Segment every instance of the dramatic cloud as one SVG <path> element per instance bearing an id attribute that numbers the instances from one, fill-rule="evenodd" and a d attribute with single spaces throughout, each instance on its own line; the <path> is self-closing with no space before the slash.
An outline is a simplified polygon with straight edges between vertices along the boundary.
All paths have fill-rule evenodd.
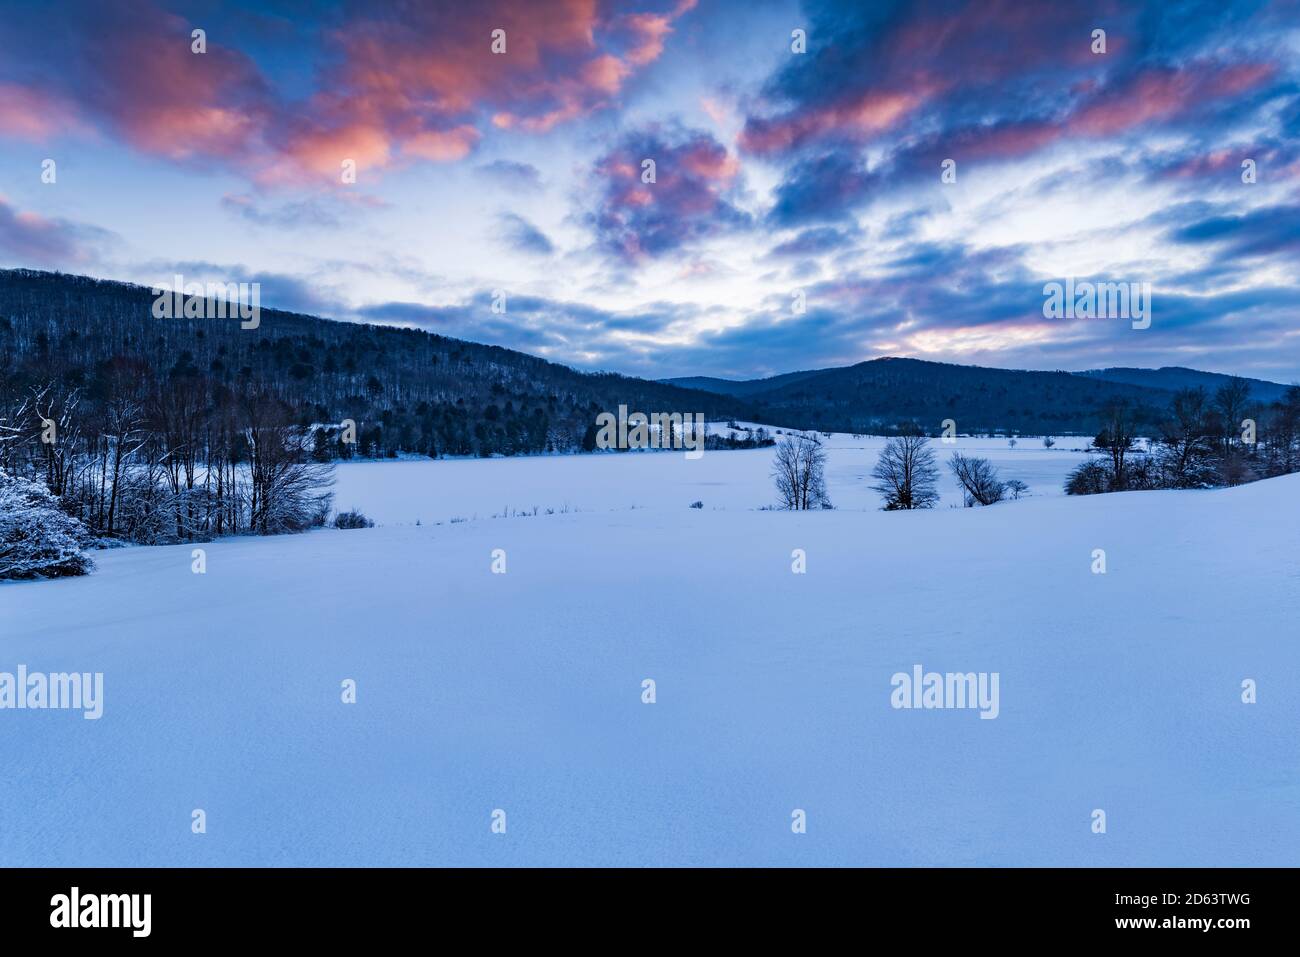
<path id="1" fill-rule="evenodd" d="M 733 204 L 739 169 L 737 160 L 707 132 L 655 126 L 627 134 L 616 148 L 597 161 L 594 177 L 605 184 L 599 207 L 592 217 L 600 246 L 610 254 L 631 262 L 672 252 L 690 243 L 747 225 L 751 217 Z"/>
<path id="2" fill-rule="evenodd" d="M 6 36 L 15 46 L 6 50 L 0 77 L 6 87 L 5 106 L 0 112 L 0 132 L 48 137 L 54 123 L 65 133 L 92 126 L 113 134 L 137 149 L 173 160 L 205 163 L 246 162 L 261 146 L 261 136 L 275 116 L 270 91 L 250 57 L 214 41 L 203 56 L 191 52 L 191 24 L 181 17 L 143 2 L 127 4 L 78 3 L 37 8 L 6 25 Z"/>
<path id="3" fill-rule="evenodd" d="M 264 301 L 341 318 L 419 325 L 580 365 L 660 376 L 694 372 L 747 376 L 896 355 L 1003 366 L 1195 365 L 1289 379 L 1300 377 L 1300 332 L 1294 328 L 1300 282 L 1300 10 L 1294 2 L 1134 3 L 1111 0 L 778 1 L 744 8 L 679 0 L 485 0 L 474 4 L 272 0 L 252 6 L 180 0 L 71 1 L 30 7 L 0 26 L 0 163 L 10 198 L 0 203 L 0 251 L 10 262 L 132 278 L 134 266 L 104 254 L 129 248 L 136 264 L 182 257 L 243 264 L 239 277 L 267 276 Z M 1155 317 L 1144 332 L 1119 321 L 1061 321 L 1042 316 L 1043 284 L 1064 279 L 1150 283 Z M 59 159 L 58 185 L 38 181 L 43 156 Z M 509 312 L 493 313 L 484 290 L 509 290 Z M 792 28 L 807 29 L 807 53 L 789 50 Z M 125 242 L 111 245 L 88 222 L 111 226 Z M 206 29 L 207 53 L 191 53 L 193 29 Z M 342 162 L 355 162 L 359 180 L 343 189 Z"/>
<path id="4" fill-rule="evenodd" d="M 522 3 L 494 0 L 465 5 L 373 2 L 348 8 L 345 19 L 321 19 L 311 65 L 317 72 L 315 87 L 303 98 L 270 82 L 271 73 L 235 46 L 237 32 L 224 32 L 220 16 L 206 16 L 206 53 L 191 52 L 193 21 L 142 0 L 127 4 L 78 3 L 41 10 L 10 29 L 13 44 L 0 71 L 0 89 L 6 93 L 0 113 L 0 132 L 36 138 L 48 135 L 58 119 L 105 128 L 139 150 L 174 160 L 231 165 L 266 184 L 338 179 L 342 162 L 350 159 L 362 170 L 412 162 L 455 162 L 473 152 L 487 126 L 539 133 L 610 105 L 635 73 L 658 58 L 675 21 L 695 4 L 686 0 L 667 10 L 620 9 L 592 0 Z M 505 46 L 493 52 L 494 36 Z"/>
<path id="5" fill-rule="evenodd" d="M 903 183 L 938 179 L 941 162 L 950 158 L 960 166 L 1025 158 L 1065 141 L 1094 143 L 1139 134 L 1148 139 L 1163 127 L 1204 130 L 1208 123 L 1224 130 L 1243 121 L 1243 111 L 1261 110 L 1296 87 L 1281 65 L 1293 57 L 1284 40 L 1233 44 L 1232 24 L 1242 16 L 1234 6 L 1214 11 L 1142 11 L 1130 6 L 1067 3 L 952 3 L 941 5 L 818 5 L 811 20 L 808 54 L 796 56 L 767 84 L 759 108 L 748 117 L 739 141 L 745 152 L 785 164 L 772 215 L 778 225 L 838 219 Z M 1106 53 L 1092 53 L 1092 30 L 1108 29 Z"/>

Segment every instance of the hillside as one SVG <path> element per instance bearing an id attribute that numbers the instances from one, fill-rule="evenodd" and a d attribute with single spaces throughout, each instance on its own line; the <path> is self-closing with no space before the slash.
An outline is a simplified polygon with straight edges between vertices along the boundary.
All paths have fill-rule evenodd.
<path id="1" fill-rule="evenodd" d="M 731 398 L 616 374 L 592 374 L 504 348 L 473 343 L 418 330 L 333 321 L 263 307 L 259 328 L 245 331 L 235 319 L 156 319 L 151 315 L 152 295 L 147 287 L 26 269 L 0 271 L 0 396 L 52 380 L 81 391 L 83 402 L 94 403 L 109 392 L 108 382 L 116 376 L 150 386 L 179 381 L 200 383 L 210 403 L 217 404 L 265 388 L 290 405 L 301 423 L 357 421 L 361 454 L 380 456 L 406 452 L 433 456 L 511 454 L 576 450 L 597 413 L 608 410 L 704 412 L 711 419 L 743 416 L 748 408 Z"/>

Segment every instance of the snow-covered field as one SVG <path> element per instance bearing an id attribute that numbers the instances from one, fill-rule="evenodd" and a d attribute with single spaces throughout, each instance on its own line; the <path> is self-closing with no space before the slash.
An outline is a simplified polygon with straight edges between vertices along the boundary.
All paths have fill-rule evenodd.
<path id="1" fill-rule="evenodd" d="M 708 453 L 696 463 L 670 453 L 496 461 L 358 464 L 339 469 L 339 507 L 357 505 L 385 525 L 371 529 L 209 543 L 206 575 L 191 573 L 191 546 L 102 551 L 90 578 L 0 586 L 0 670 L 104 672 L 103 718 L 91 722 L 72 711 L 0 711 L 0 865 L 472 864 L 767 865 L 1294 865 L 1300 862 L 1300 475 L 1228 490 L 1061 497 L 1060 480 L 1079 455 L 990 440 L 1005 478 L 1022 477 L 1036 495 L 989 508 L 882 514 L 862 486 L 871 455 L 839 436 L 827 478 L 837 512 L 770 512 L 769 451 Z M 919 664 L 927 671 L 998 673 L 999 717 L 983 721 L 976 710 L 894 710 L 890 678 Z M 1242 703 L 1242 680 L 1258 682 L 1258 704 Z M 357 681 L 357 703 L 341 703 L 344 678 Z M 207 833 L 191 834 L 192 810 L 206 812 Z M 1107 574 L 1092 574 L 1094 549 L 1106 550 Z M 807 573 L 791 573 L 792 550 L 806 552 Z M 793 810 L 806 811 L 807 833 L 791 833 Z M 505 550 L 507 573 L 492 574 L 493 550 Z M 493 810 L 506 811 L 506 834 L 491 832 Z M 1092 833 L 1094 809 L 1106 811 L 1106 834 Z M 537 517 L 486 517 L 538 505 Z M 645 678 L 656 681 L 656 703 L 641 702 Z"/>
<path id="2" fill-rule="evenodd" d="M 482 460 L 412 460 L 339 464 L 336 475 L 335 504 L 340 510 L 356 506 L 381 524 L 408 524 L 488 517 L 520 511 L 610 510 L 646 507 L 678 509 L 700 500 L 707 509 L 742 510 L 773 506 L 777 501 L 771 476 L 772 448 L 743 451 L 712 451 L 693 461 L 677 450 Z M 1060 438 L 1050 451 L 1036 438 L 1020 439 L 1013 449 L 1006 439 L 962 438 L 950 445 L 932 442 L 940 472 L 941 507 L 960 506 L 963 500 L 945 463 L 953 451 L 990 458 L 1005 480 L 1021 479 L 1035 496 L 1059 496 L 1067 473 L 1084 458 L 1088 439 Z M 880 496 L 871 490 L 869 473 L 886 439 L 833 433 L 825 442 L 828 450 L 827 483 L 835 507 L 853 510 L 880 508 Z"/>

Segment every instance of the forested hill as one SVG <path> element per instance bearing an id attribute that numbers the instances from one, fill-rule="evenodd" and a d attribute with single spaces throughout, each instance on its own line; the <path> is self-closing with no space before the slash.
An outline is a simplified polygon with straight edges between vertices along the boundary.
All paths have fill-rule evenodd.
<path id="1" fill-rule="evenodd" d="M 152 313 L 154 297 L 147 287 L 48 272 L 0 269 L 0 400 L 53 384 L 57 395 L 76 395 L 81 415 L 95 412 L 126 383 L 146 410 L 177 389 L 200 394 L 208 415 L 220 415 L 250 396 L 273 397 L 298 424 L 357 422 L 357 446 L 322 450 L 327 457 L 346 456 L 526 454 L 580 449 L 601 411 L 702 412 L 710 419 L 747 419 L 779 427 L 881 433 L 914 421 L 933 434 L 950 418 L 961 432 L 1015 431 L 1029 434 L 1096 433 L 1108 405 L 1120 400 L 1129 406 L 1139 430 L 1155 433 L 1164 422 L 1177 380 L 1154 372 L 1141 377 L 991 369 L 900 358 L 877 359 L 842 368 L 805 371 L 743 382 L 698 377 L 653 381 L 607 373 L 592 374 L 504 348 L 444 337 L 426 331 L 334 321 L 263 307 L 258 329 L 241 329 L 239 319 L 157 319 Z M 1220 378 L 1187 370 L 1174 370 L 1208 380 Z"/>
<path id="2" fill-rule="evenodd" d="M 1172 392 L 1182 389 L 1202 388 L 1211 394 L 1226 385 L 1234 378 L 1224 374 L 1207 372 L 1181 367 L 1164 367 L 1157 369 L 1115 367 L 1081 372 L 1076 375 L 1164 390 Z M 1267 404 L 1284 400 L 1290 385 L 1251 378 L 1242 379 L 1249 389 L 1250 397 L 1255 401 Z"/>
<path id="3" fill-rule="evenodd" d="M 628 405 L 629 411 L 703 413 L 710 418 L 743 417 L 747 406 L 733 398 L 615 374 L 590 374 L 508 349 L 472 343 L 423 331 L 334 321 L 263 307 L 257 329 L 241 329 L 239 319 L 153 318 L 153 293 L 146 287 L 63 274 L 23 270 L 0 270 L 0 394 L 16 394 L 54 382 L 59 392 L 77 391 L 81 402 L 93 406 L 104 401 L 124 380 L 135 384 L 146 407 L 154 394 L 179 381 L 201 388 L 211 409 L 254 393 L 268 392 L 286 404 L 299 424 L 356 421 L 360 454 L 378 456 L 407 452 L 429 455 L 521 454 L 578 450 L 597 413 Z"/>
<path id="4" fill-rule="evenodd" d="M 1104 409 L 1117 401 L 1127 403 L 1139 428 L 1153 434 L 1164 423 L 1170 403 L 1179 387 L 1203 386 L 1210 394 L 1234 379 L 1183 369 L 1184 377 L 1163 376 L 1149 370 L 1106 370 L 1150 373 L 1145 377 L 998 369 L 889 357 L 837 368 L 796 372 L 758 380 L 733 381 L 700 377 L 668 379 L 664 382 L 726 394 L 750 404 L 753 419 L 791 427 L 853 432 L 882 432 L 895 423 L 915 421 L 933 432 L 943 419 L 952 418 L 961 432 L 1017 431 L 1028 434 L 1095 433 L 1105 420 Z M 1286 386 L 1247 380 L 1252 399 L 1264 404 L 1281 398 Z"/>

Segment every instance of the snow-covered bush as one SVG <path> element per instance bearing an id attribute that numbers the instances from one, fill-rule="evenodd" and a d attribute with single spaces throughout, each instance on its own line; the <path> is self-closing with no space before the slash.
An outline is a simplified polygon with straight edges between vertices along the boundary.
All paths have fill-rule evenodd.
<path id="1" fill-rule="evenodd" d="M 0 469 L 0 579 L 52 578 L 87 574 L 93 567 L 93 561 L 81 551 L 90 544 L 91 538 L 84 524 L 59 510 L 57 501 L 42 484 L 10 475 Z"/>

